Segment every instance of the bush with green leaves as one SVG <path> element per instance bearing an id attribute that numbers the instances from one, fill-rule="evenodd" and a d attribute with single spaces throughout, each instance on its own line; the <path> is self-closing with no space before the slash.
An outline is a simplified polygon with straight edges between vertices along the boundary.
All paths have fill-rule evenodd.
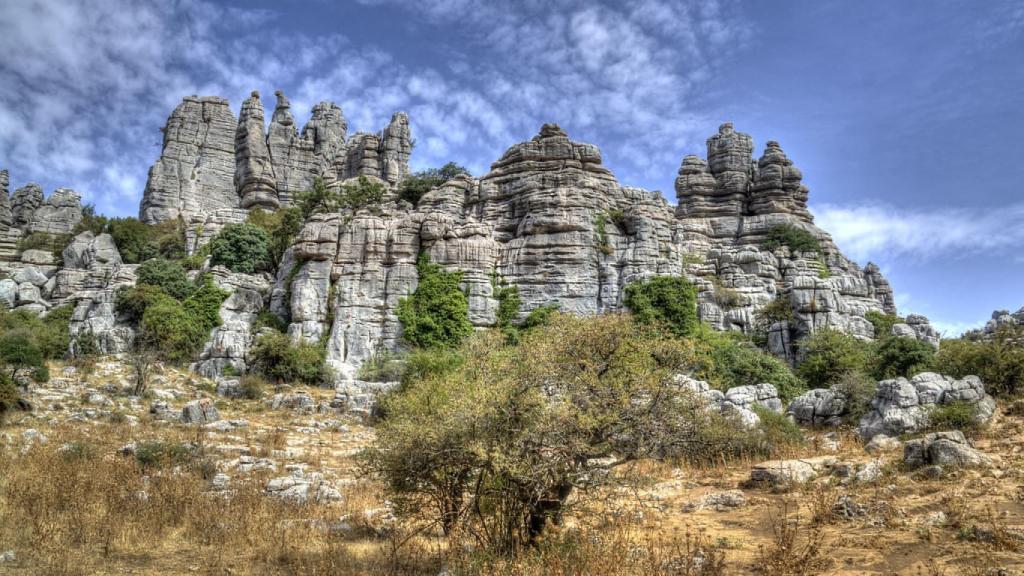
<path id="1" fill-rule="evenodd" d="M 874 337 L 879 340 L 892 335 L 892 329 L 895 324 L 902 323 L 904 319 L 894 314 L 889 314 L 873 310 L 866 313 L 865 317 L 872 325 L 874 329 Z"/>
<path id="2" fill-rule="evenodd" d="M 696 303 L 696 289 L 687 279 L 677 276 L 658 276 L 645 280 L 632 283 L 626 286 L 624 303 L 632 312 L 636 320 L 642 324 L 663 327 L 678 336 L 688 336 L 694 333 L 698 326 Z"/>
<path id="3" fill-rule="evenodd" d="M 797 375 L 804 380 L 810 388 L 827 388 L 841 381 L 848 372 L 863 373 L 869 369 L 871 358 L 871 347 L 869 343 L 859 339 L 852 335 L 832 329 L 822 329 L 797 342 L 800 354 L 802 358 L 796 370 Z"/>
<path id="4" fill-rule="evenodd" d="M 770 228 L 763 246 L 768 250 L 774 250 L 782 246 L 788 247 L 791 251 L 807 253 L 821 253 L 822 249 L 819 241 L 812 233 L 805 229 L 791 224 L 780 224 Z"/>
<path id="5" fill-rule="evenodd" d="M 50 252 L 53 256 L 55 262 L 59 264 L 62 260 L 62 251 L 68 245 L 72 238 L 69 234 L 54 234 L 43 232 L 32 232 L 17 241 L 16 249 L 20 252 L 28 250 L 39 250 Z"/>
<path id="6" fill-rule="evenodd" d="M 459 286 L 463 276 L 463 272 L 445 272 L 441 266 L 432 263 L 424 252 L 417 263 L 418 283 L 413 294 L 400 300 L 398 306 L 397 315 L 403 326 L 403 338 L 413 345 L 424 348 L 447 348 L 456 347 L 474 330 L 469 320 L 467 298 Z"/>
<path id="7" fill-rule="evenodd" d="M 177 262 L 161 258 L 153 258 L 142 263 L 136 270 L 137 285 L 148 285 L 158 287 L 171 297 L 180 300 L 187 298 L 195 289 L 195 285 L 189 281 L 185 269 Z"/>
<path id="8" fill-rule="evenodd" d="M 26 337 L 39 352 L 44 360 L 55 360 L 65 358 L 68 354 L 71 338 L 69 328 L 70 321 L 73 311 L 73 306 L 69 304 L 53 308 L 43 316 L 24 310 L 4 311 L 0 312 L 0 334 L 19 334 Z"/>
<path id="9" fill-rule="evenodd" d="M 16 331 L 0 334 L 0 364 L 6 372 L 5 376 L 16 383 L 19 373 L 28 372 L 34 376 L 40 368 L 44 367 L 44 356 L 29 333 Z"/>
<path id="10" fill-rule="evenodd" d="M 271 244 L 269 235 L 265 230 L 255 225 L 244 224 L 228 224 L 218 233 L 210 243 L 211 266 L 223 265 L 234 272 L 250 274 L 271 269 L 272 263 Z"/>
<path id="11" fill-rule="evenodd" d="M 134 286 L 120 288 L 116 295 L 116 308 L 123 321 L 136 325 L 140 322 L 147 307 L 160 299 L 170 297 L 161 287 L 145 284 L 138 284 Z"/>
<path id="12" fill-rule="evenodd" d="M 358 374 L 358 379 L 369 382 L 396 382 L 400 380 L 405 369 L 405 359 L 402 354 L 390 352 L 386 350 L 377 350 L 360 368 Z"/>
<path id="13" fill-rule="evenodd" d="M 255 372 L 274 382 L 281 383 L 291 382 L 317 386 L 331 384 L 332 373 L 326 363 L 326 352 L 324 347 L 318 344 L 303 342 L 297 344 L 293 343 L 288 335 L 280 332 L 269 332 L 259 337 L 251 352 L 251 366 Z"/>
<path id="14" fill-rule="evenodd" d="M 284 254 L 293 242 L 294 238 L 301 230 L 303 223 L 303 213 L 301 207 L 293 206 L 287 208 L 283 208 L 273 212 L 266 212 L 258 208 L 254 209 L 249 213 L 246 222 L 262 229 L 268 234 L 270 242 L 269 252 L 271 264 L 274 269 L 280 266 Z"/>
<path id="15" fill-rule="evenodd" d="M 138 320 L 137 343 L 145 349 L 157 351 L 165 359 L 175 362 L 187 361 L 193 358 L 210 335 L 210 331 L 221 323 L 219 308 L 228 294 L 206 279 L 200 288 L 182 302 L 158 290 L 146 290 L 141 295 L 137 291 L 124 293 L 125 297 L 119 299 L 119 304 L 131 303 L 130 314 L 137 314 L 141 308 L 141 316 Z"/>
<path id="16" fill-rule="evenodd" d="M 701 325 L 690 340 L 698 357 L 695 365 L 694 376 L 709 383 L 715 388 L 723 391 L 736 386 L 770 383 L 775 387 L 784 401 L 788 401 L 807 390 L 807 385 L 793 373 L 783 361 L 759 349 L 743 335 L 736 332 L 718 332 L 705 325 Z"/>
<path id="17" fill-rule="evenodd" d="M 873 377 L 880 380 L 902 377 L 909 378 L 921 372 L 927 371 L 932 368 L 936 352 L 935 347 L 926 342 L 906 337 L 891 336 L 875 342 L 871 373 Z"/>
<path id="18" fill-rule="evenodd" d="M 356 182 L 350 182 L 343 185 L 339 188 L 329 189 L 320 178 L 315 178 L 311 188 L 296 196 L 296 205 L 304 221 L 314 214 L 321 213 L 353 212 L 366 208 L 378 206 L 383 200 L 385 190 L 383 184 L 364 176 L 359 176 Z"/>
<path id="19" fill-rule="evenodd" d="M 441 374 L 414 381 L 383 400 L 383 419 L 377 427 L 377 444 L 363 455 L 364 465 L 387 483 L 399 514 L 423 514 L 450 532 L 460 525 L 493 552 L 511 554 L 521 546 L 537 542 L 548 523 L 559 522 L 569 505 L 589 502 L 602 486 L 616 482 L 617 475 L 608 472 L 637 460 L 658 457 L 692 444 L 697 436 L 690 414 L 707 413 L 700 401 L 674 384 L 671 377 L 687 367 L 691 353 L 679 340 L 665 338 L 622 315 L 610 314 L 587 318 L 556 314 L 547 325 L 524 335 L 519 345 L 507 347 L 500 331 L 487 331 L 468 340 L 461 350 L 465 363 Z"/>
<path id="20" fill-rule="evenodd" d="M 857 425 L 863 416 L 871 411 L 871 403 L 877 392 L 878 384 L 876 380 L 866 373 L 860 372 L 848 372 L 840 377 L 838 382 L 834 383 L 834 389 L 844 398 L 844 408 L 842 416 L 843 422 L 851 427 Z"/>
<path id="21" fill-rule="evenodd" d="M 927 412 L 927 429 L 933 431 L 945 431 L 950 430 L 973 431 L 981 428 L 983 421 L 978 418 L 978 404 L 969 402 L 959 401 L 934 406 Z"/>
<path id="22" fill-rule="evenodd" d="M 3 372 L 0 372 L 0 424 L 3 424 L 6 414 L 13 411 L 21 406 L 22 402 L 19 390 L 13 379 Z"/>
<path id="23" fill-rule="evenodd" d="M 959 378 L 969 375 L 977 375 L 984 383 L 987 391 L 991 394 L 1010 397 L 1019 395 L 1024 389 L 1024 330 L 1018 327 L 1005 326 L 999 328 L 986 339 L 974 341 L 965 339 L 953 339 L 943 340 L 935 358 L 934 368 L 937 372 Z"/>
<path id="24" fill-rule="evenodd" d="M 399 186 L 399 197 L 416 206 L 424 194 L 461 174 L 468 174 L 468 170 L 451 161 L 440 168 L 432 168 L 414 173 L 406 177 Z"/>
<path id="25" fill-rule="evenodd" d="M 111 218 L 106 224 L 105 230 L 111 235 L 124 263 L 140 263 L 153 258 L 161 258 L 173 260 L 182 258 L 186 255 L 185 238 L 185 226 L 181 220 L 171 220 L 155 225 L 148 225 L 135 218 Z"/>

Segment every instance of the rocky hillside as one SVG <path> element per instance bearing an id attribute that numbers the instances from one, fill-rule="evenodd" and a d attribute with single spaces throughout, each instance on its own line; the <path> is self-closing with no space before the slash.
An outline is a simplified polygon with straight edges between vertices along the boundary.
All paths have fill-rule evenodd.
<path id="1" fill-rule="evenodd" d="M 222 325 L 212 331 L 196 370 L 213 377 L 229 365 L 244 372 L 253 337 L 252 320 L 267 309 L 285 323 L 293 340 L 326 341 L 327 359 L 341 383 L 355 384 L 359 369 L 374 353 L 403 347 L 397 304 L 418 286 L 417 257 L 424 253 L 447 270 L 460 270 L 473 326 L 494 326 L 498 309 L 497 286 L 516 286 L 521 302 L 519 318 L 546 304 L 580 315 L 622 310 L 625 286 L 653 275 L 685 275 L 699 287 L 699 317 L 719 329 L 767 333 L 769 350 L 791 362 L 796 360 L 796 339 L 827 326 L 865 338 L 876 337 L 867 313 L 896 313 L 891 286 L 872 263 L 862 268 L 842 255 L 826 232 L 814 226 L 801 173 L 772 140 L 757 159 L 752 137 L 724 124 L 707 142 L 706 159 L 689 154 L 682 161 L 676 181 L 676 206 L 670 205 L 659 193 L 622 185 L 604 165 L 597 146 L 572 141 L 558 125 L 546 124 L 532 140 L 512 145 L 482 177 L 458 176 L 425 194 L 415 206 L 397 197 L 400 184 L 408 177 L 412 140 L 409 118 L 399 111 L 381 132 L 348 134 L 342 110 L 334 103 L 320 102 L 300 132 L 286 97 L 280 93 L 268 127 L 258 93 L 254 92 L 236 118 L 224 98 L 187 96 L 168 118 L 161 155 L 151 169 L 139 212 L 140 220 L 153 224 L 179 219 L 186 225 L 188 252 L 195 254 L 227 224 L 244 222 L 251 210 L 287 207 L 318 178 L 334 190 L 361 176 L 384 186 L 383 202 L 360 210 L 313 215 L 305 222 L 274 274 L 240 274 L 213 267 L 215 283 L 232 293 L 221 307 Z M 131 345 L 132 331 L 114 309 L 116 289 L 133 284 L 135 266 L 124 263 L 109 235 L 80 234 L 55 251 L 29 248 L 33 232 L 56 237 L 70 233 L 83 215 L 77 194 L 62 188 L 47 198 L 31 183 L 9 195 L 6 171 L 0 179 L 0 260 L 10 278 L 0 281 L 0 298 L 8 307 L 27 307 L 40 312 L 62 303 L 75 304 L 72 334 L 92 333 L 103 352 L 124 352 Z M 892 330 L 937 344 L 938 335 L 924 317 L 912 316 Z M 811 239 L 795 247 L 785 235 Z"/>

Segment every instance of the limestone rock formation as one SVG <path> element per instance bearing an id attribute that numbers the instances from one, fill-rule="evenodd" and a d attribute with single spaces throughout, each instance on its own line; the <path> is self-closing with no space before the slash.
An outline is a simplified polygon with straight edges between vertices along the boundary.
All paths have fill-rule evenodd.
<path id="1" fill-rule="evenodd" d="M 9 196 L 9 174 L 7 170 L 0 170 L 0 228 L 11 226 L 13 221 L 11 209 L 11 202 Z"/>
<path id="2" fill-rule="evenodd" d="M 795 363 L 792 342 L 821 328 L 833 328 L 865 338 L 877 336 L 864 316 L 868 311 L 895 312 L 891 287 L 873 263 L 862 269 L 842 255 L 827 233 L 816 227 L 806 205 L 808 190 L 801 182 L 802 174 L 789 160 L 777 142 L 770 141 L 759 161 L 752 160 L 752 139 L 726 123 L 707 141 L 707 162 L 690 155 L 683 160 L 676 183 L 678 204 L 675 211 L 681 230 L 680 248 L 686 256 L 685 272 L 696 280 L 700 291 L 699 316 L 721 330 L 767 331 L 771 351 Z M 770 249 L 766 242 L 769 231 L 782 226 L 804 230 L 818 241 L 821 251 L 798 253 L 785 246 Z M 756 312 L 775 299 L 781 299 L 793 310 L 792 318 L 759 318 Z"/>
<path id="3" fill-rule="evenodd" d="M 879 434 L 895 436 L 918 431 L 928 425 L 930 412 L 942 406 L 957 402 L 969 403 L 975 407 L 975 419 L 981 424 L 987 422 L 995 413 L 995 401 L 987 394 L 981 381 L 975 376 L 968 376 L 960 380 L 926 371 L 910 379 L 898 378 L 879 382 L 876 394 L 871 403 L 871 411 L 861 419 L 856 432 L 866 441 Z"/>
<path id="4" fill-rule="evenodd" d="M 289 205 L 295 195 L 310 188 L 315 177 L 322 176 L 335 157 L 345 148 L 347 125 L 341 110 L 335 103 L 320 102 L 313 109 L 311 118 L 299 135 L 290 107 L 290 103 L 283 93 L 278 90 L 276 106 L 267 136 L 267 142 L 276 178 L 276 187 L 279 200 L 282 205 Z"/>
<path id="5" fill-rule="evenodd" d="M 31 225 L 33 217 L 37 209 L 43 204 L 44 196 L 42 189 L 36 184 L 32 183 L 16 190 L 11 199 L 12 220 L 13 226 L 23 229 L 27 229 Z"/>
<path id="6" fill-rule="evenodd" d="M 234 184 L 235 164 L 235 134 L 238 123 L 230 109 L 228 101 L 222 98 L 189 96 L 170 115 L 164 130 L 163 148 L 160 157 L 150 170 L 140 209 L 140 220 L 149 223 L 156 223 L 181 217 L 188 221 L 194 216 L 200 216 L 222 208 L 236 208 L 240 203 Z"/>
<path id="7" fill-rule="evenodd" d="M 235 135 L 235 168 L 234 183 L 240 199 L 240 207 L 245 209 L 257 207 L 272 211 L 280 206 L 276 189 L 276 179 L 269 149 L 264 131 L 264 111 L 258 92 L 254 91 L 249 98 L 243 103 Z"/>
<path id="8" fill-rule="evenodd" d="M 37 208 L 32 216 L 30 224 L 30 231 L 61 235 L 71 233 L 82 218 L 81 197 L 71 189 L 61 188 L 55 191 Z"/>
<path id="9" fill-rule="evenodd" d="M 972 447 L 970 443 L 961 431 L 946 431 L 928 434 L 921 438 L 908 441 L 904 446 L 904 463 L 908 469 L 915 469 L 930 465 L 952 468 L 987 467 L 994 465 L 992 458 Z"/>

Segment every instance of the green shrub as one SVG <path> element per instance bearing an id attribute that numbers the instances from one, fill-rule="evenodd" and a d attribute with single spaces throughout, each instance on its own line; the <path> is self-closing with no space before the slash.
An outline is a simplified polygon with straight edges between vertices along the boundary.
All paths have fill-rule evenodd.
<path id="1" fill-rule="evenodd" d="M 870 344 L 848 334 L 833 329 L 823 329 L 797 342 L 802 358 L 796 370 L 797 375 L 804 380 L 810 388 L 827 388 L 839 382 L 848 372 L 860 373 L 868 371 L 871 358 Z"/>
<path id="2" fill-rule="evenodd" d="M 632 312 L 636 320 L 642 324 L 662 327 L 679 336 L 690 336 L 698 327 L 696 304 L 696 291 L 692 284 L 684 278 L 676 276 L 657 276 L 644 281 L 634 282 L 626 286 L 624 303 Z"/>
<path id="3" fill-rule="evenodd" d="M 608 216 L 602 212 L 595 217 L 595 229 L 597 236 L 597 244 L 600 251 L 606 255 L 610 255 L 614 253 L 614 246 L 610 243 L 607 232 L 607 222 Z"/>
<path id="4" fill-rule="evenodd" d="M 833 388 L 843 396 L 845 403 L 843 422 L 850 426 L 856 426 L 864 415 L 871 411 L 871 403 L 877 391 L 877 381 L 866 374 L 861 372 L 848 372 L 840 377 L 838 381 Z"/>
<path id="5" fill-rule="evenodd" d="M 973 431 L 981 428 L 981 423 L 978 419 L 978 409 L 975 403 L 959 401 L 952 403 L 937 405 L 930 409 L 927 414 L 927 429 L 931 431 L 943 431 L 952 430 Z"/>
<path id="6" fill-rule="evenodd" d="M 153 258 L 177 259 L 185 257 L 185 226 L 181 220 L 171 220 L 155 225 L 148 225 L 135 218 L 127 217 L 110 219 L 106 227 L 125 263 L 140 263 Z"/>
<path id="7" fill-rule="evenodd" d="M 177 442 L 155 440 L 139 442 L 135 444 L 134 455 L 135 459 L 142 468 L 147 469 L 189 465 L 198 457 L 198 451 L 194 446 Z"/>
<path id="8" fill-rule="evenodd" d="M 499 304 L 496 316 L 497 321 L 496 326 L 503 329 L 512 326 L 513 322 L 518 314 L 521 306 L 521 300 L 516 286 L 499 286 L 495 292 L 495 296 Z"/>
<path id="9" fill-rule="evenodd" d="M 766 408 L 756 403 L 751 409 L 759 418 L 757 429 L 762 435 L 770 453 L 778 453 L 780 448 L 802 444 L 805 438 L 802 429 L 792 420 L 784 414 Z"/>
<path id="10" fill-rule="evenodd" d="M 429 169 L 411 174 L 403 180 L 399 187 L 399 197 L 416 206 L 424 194 L 461 174 L 468 174 L 468 170 L 450 161 L 442 167 Z"/>
<path id="11" fill-rule="evenodd" d="M 157 350 L 168 360 L 178 362 L 192 359 L 209 335 L 209 329 L 203 320 L 199 318 L 182 303 L 168 296 L 154 299 L 146 308 L 140 322 L 137 337 L 140 341 L 153 349 Z"/>
<path id="12" fill-rule="evenodd" d="M 40 250 L 50 252 L 54 257 L 56 263 L 62 262 L 62 251 L 73 238 L 68 234 L 59 235 L 42 232 L 32 232 L 18 241 L 16 247 L 19 252 L 23 252 L 27 250 Z"/>
<path id="13" fill-rule="evenodd" d="M 116 309 L 125 321 L 136 325 L 140 322 L 147 307 L 158 300 L 171 297 L 160 287 L 146 284 L 138 284 L 130 287 L 123 287 L 118 290 L 116 297 Z"/>
<path id="14" fill-rule="evenodd" d="M 416 289 L 411 296 L 400 299 L 397 314 L 403 326 L 403 338 L 412 344 L 424 348 L 440 347 L 445 348 L 455 347 L 474 330 L 468 316 L 468 300 L 459 286 L 463 276 L 463 272 L 446 272 L 438 265 L 431 263 L 425 253 L 420 256 L 417 266 L 419 281 Z"/>
<path id="15" fill-rule="evenodd" d="M 288 328 L 288 324 L 268 309 L 264 308 L 258 313 L 253 323 L 252 331 L 255 332 L 262 328 L 270 328 L 278 332 L 286 332 Z"/>
<path id="16" fill-rule="evenodd" d="M 302 210 L 298 205 L 271 212 L 266 212 L 258 208 L 254 209 L 250 212 L 246 222 L 262 229 L 268 234 L 270 241 L 270 260 L 275 269 L 280 266 L 284 253 L 291 245 L 295 237 L 303 226 L 303 217 Z"/>
<path id="17" fill-rule="evenodd" d="M 5 373 L 0 373 L 0 424 L 2 424 L 6 415 L 19 407 L 21 400 L 18 388 L 14 380 Z"/>
<path id="18" fill-rule="evenodd" d="M 74 308 L 70 303 L 52 309 L 44 316 L 31 324 L 35 341 L 45 359 L 57 360 L 65 358 L 69 350 L 71 339 L 69 327 Z"/>
<path id="19" fill-rule="evenodd" d="M 440 376 L 451 372 L 462 366 L 466 359 L 456 350 L 433 348 L 435 349 L 415 349 L 406 354 L 404 367 L 401 377 L 402 386 L 407 386 L 413 382 L 431 377 Z"/>
<path id="20" fill-rule="evenodd" d="M 556 314 L 548 325 L 526 334 L 518 346 L 506 346 L 501 332 L 487 331 L 467 340 L 462 349 L 464 364 L 441 375 L 414 381 L 385 398 L 375 446 L 362 455 L 363 465 L 385 481 L 399 515 L 422 515 L 449 532 L 466 522 L 466 528 L 483 537 L 482 546 L 493 553 L 512 554 L 521 546 L 536 543 L 549 523 L 559 521 L 569 505 L 591 502 L 602 486 L 616 482 L 617 476 L 607 471 L 636 460 L 656 457 L 696 442 L 690 414 L 705 412 L 701 403 L 672 383 L 671 376 L 684 368 L 685 344 L 644 328 L 625 315 L 608 314 L 587 318 Z"/>
<path id="21" fill-rule="evenodd" d="M 167 294 L 179 300 L 185 299 L 195 290 L 195 286 L 190 282 L 184 269 L 179 263 L 161 258 L 156 258 L 144 261 L 136 270 L 137 284 L 155 286 L 160 288 Z"/>
<path id="22" fill-rule="evenodd" d="M 251 351 L 253 370 L 274 382 L 293 382 L 316 386 L 330 383 L 332 375 L 326 363 L 326 351 L 322 346 L 306 343 L 293 344 L 287 334 L 272 332 L 261 336 Z"/>
<path id="23" fill-rule="evenodd" d="M 44 364 L 43 354 L 27 332 L 6 332 L 0 336 L 0 361 L 7 372 L 6 376 L 16 382 L 18 373 L 24 371 L 33 372 Z"/>
<path id="24" fill-rule="evenodd" d="M 395 382 L 400 380 L 405 369 L 405 363 L 402 355 L 383 350 L 379 350 L 361 366 L 358 375 L 358 379 L 370 382 Z"/>
<path id="25" fill-rule="evenodd" d="M 894 314 L 889 314 L 873 310 L 866 313 L 865 317 L 872 325 L 874 329 L 874 335 L 875 339 L 879 340 L 892 335 L 892 327 L 898 323 L 902 323 L 904 319 Z"/>
<path id="26" fill-rule="evenodd" d="M 86 204 L 82 209 L 82 218 L 72 231 L 71 236 L 76 236 L 83 232 L 88 231 L 96 235 L 102 234 L 107 231 L 109 220 L 107 217 L 97 214 L 95 208 L 94 204 Z"/>
<path id="27" fill-rule="evenodd" d="M 220 325 L 221 321 L 219 310 L 225 299 L 229 296 L 228 292 L 217 287 L 208 276 L 196 291 L 184 301 L 184 308 L 195 317 L 207 332 Z"/>
<path id="28" fill-rule="evenodd" d="M 891 336 L 875 342 L 871 374 L 879 380 L 901 377 L 909 378 L 921 372 L 932 369 L 936 351 L 934 347 L 928 343 L 911 338 Z"/>
<path id="29" fill-rule="evenodd" d="M 359 176 L 356 182 L 345 184 L 338 189 L 332 190 L 326 187 L 322 180 L 318 178 L 314 179 L 312 188 L 296 196 L 296 205 L 304 221 L 314 214 L 319 213 L 331 213 L 347 211 L 353 212 L 365 208 L 379 205 L 383 201 L 385 188 L 381 183 L 372 181 L 367 176 Z"/>
<path id="30" fill-rule="evenodd" d="M 558 304 L 548 304 L 537 307 L 530 312 L 519 326 L 519 330 L 528 330 L 546 325 L 553 314 L 559 311 L 560 307 Z"/>
<path id="31" fill-rule="evenodd" d="M 264 395 L 267 383 L 262 377 L 252 374 L 243 375 L 239 380 L 239 388 L 241 397 L 245 399 L 254 400 L 261 399 Z"/>
<path id="32" fill-rule="evenodd" d="M 987 391 L 992 394 L 1012 397 L 1024 391 L 1024 346 L 1021 339 L 1021 329 L 1014 327 L 1001 327 L 987 340 L 973 341 L 962 339 L 943 340 L 935 359 L 935 370 L 941 373 L 959 378 L 969 375 L 976 375 L 984 382 Z"/>
<path id="33" fill-rule="evenodd" d="M 793 322 L 794 316 L 792 306 L 788 298 L 782 295 L 777 295 L 773 300 L 755 312 L 755 320 L 762 331 L 767 331 L 774 324 L 780 322 Z"/>
<path id="34" fill-rule="evenodd" d="M 737 386 L 769 383 L 775 386 L 784 401 L 788 401 L 807 390 L 806 384 L 795 375 L 783 361 L 757 348 L 741 334 L 734 332 L 718 332 L 702 324 L 691 339 L 697 356 L 694 374 L 697 378 L 707 381 L 716 389 L 723 390 Z"/>
<path id="35" fill-rule="evenodd" d="M 821 247 L 817 238 L 807 230 L 791 224 L 781 224 L 771 228 L 768 232 L 764 247 L 768 250 L 774 250 L 779 247 L 786 246 L 792 251 L 797 252 L 804 252 L 821 253 Z"/>
<path id="36" fill-rule="evenodd" d="M 266 270 L 271 267 L 270 239 L 266 231 L 251 224 L 227 224 L 210 243 L 211 247 L 211 266 L 222 265 L 235 272 L 250 274 Z"/>

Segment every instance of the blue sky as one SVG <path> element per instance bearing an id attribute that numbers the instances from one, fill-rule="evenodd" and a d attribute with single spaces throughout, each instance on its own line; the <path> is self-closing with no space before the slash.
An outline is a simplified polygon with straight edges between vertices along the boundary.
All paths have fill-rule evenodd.
<path id="1" fill-rule="evenodd" d="M 227 96 L 236 110 L 251 90 L 259 89 L 272 110 L 274 89 L 285 90 L 301 123 L 317 100 L 332 100 L 342 105 L 351 130 L 378 131 L 396 109 L 409 111 L 417 145 L 411 161 L 416 169 L 457 160 L 479 175 L 512 143 L 532 137 L 543 122 L 558 121 L 574 139 L 596 143 L 622 183 L 660 190 L 674 202 L 672 182 L 683 155 L 704 152 L 704 140 L 725 120 L 753 136 L 760 152 L 766 140 L 777 139 L 804 173 L 816 219 L 855 261 L 878 261 L 894 284 L 901 311 L 925 313 L 951 334 L 984 321 L 993 309 L 1022 307 L 1024 272 L 1024 162 L 1021 143 L 1024 124 L 1024 4 L 1013 1 L 712 1 L 452 0 L 266 1 L 4 0 L 0 10 L 0 167 L 10 168 L 13 188 L 34 180 L 48 190 L 68 185 L 106 214 L 135 215 L 149 166 L 160 152 L 160 127 L 182 96 L 195 93 Z"/>

